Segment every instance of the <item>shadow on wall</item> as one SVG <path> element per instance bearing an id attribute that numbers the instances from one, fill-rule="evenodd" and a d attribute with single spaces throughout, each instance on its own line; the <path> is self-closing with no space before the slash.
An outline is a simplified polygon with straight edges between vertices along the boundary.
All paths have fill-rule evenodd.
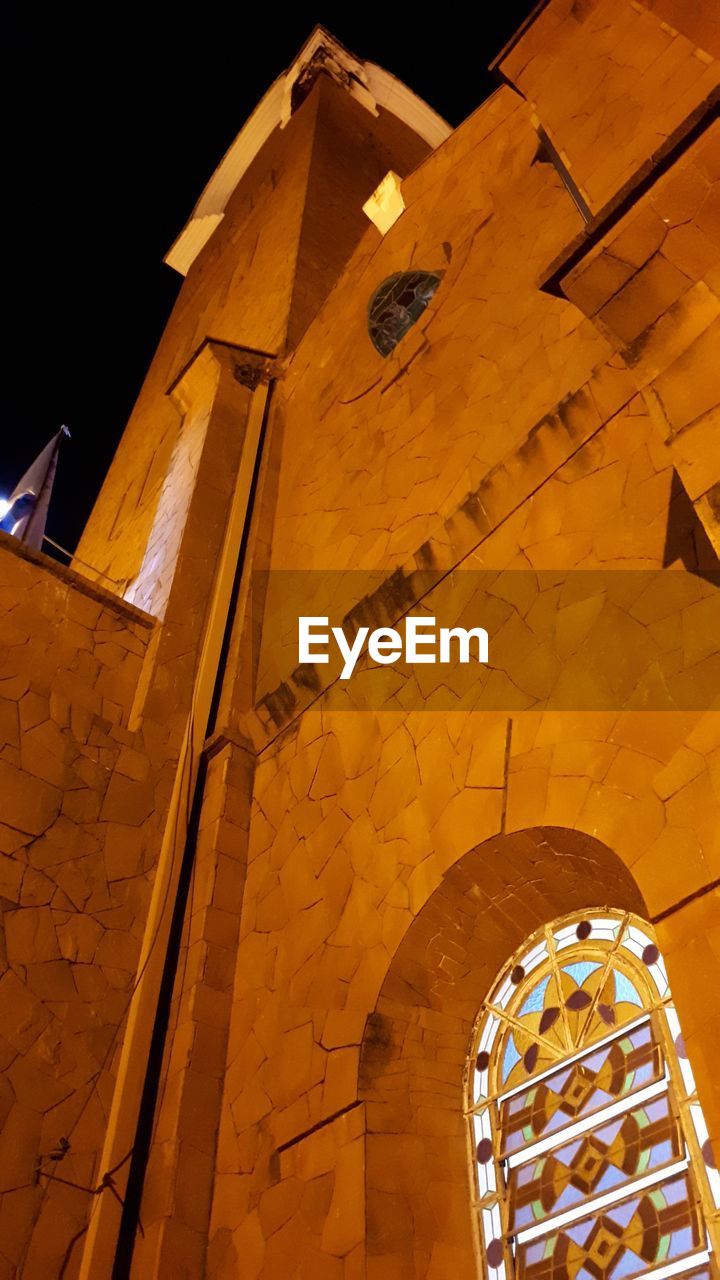
<path id="1" fill-rule="evenodd" d="M 532 932 L 560 916 L 591 907 L 613 907 L 646 915 L 645 903 L 631 874 L 613 851 L 595 838 L 564 828 L 536 828 L 491 838 L 465 855 L 451 868 L 410 927 L 394 957 L 373 1014 L 368 1018 L 360 1068 L 360 1095 L 367 1107 L 367 1239 L 369 1280 L 392 1275 L 452 1275 L 455 1280 L 475 1280 L 478 1274 L 468 1205 L 467 1132 L 464 1117 L 464 1076 L 473 1025 L 486 994 L 504 964 Z"/>

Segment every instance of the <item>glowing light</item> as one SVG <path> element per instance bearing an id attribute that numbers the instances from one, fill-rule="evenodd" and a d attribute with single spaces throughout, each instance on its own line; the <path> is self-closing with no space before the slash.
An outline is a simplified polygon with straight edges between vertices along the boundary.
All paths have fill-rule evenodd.
<path id="1" fill-rule="evenodd" d="M 4 518 L 10 508 L 11 504 L 6 498 L 0 497 L 0 519 Z"/>

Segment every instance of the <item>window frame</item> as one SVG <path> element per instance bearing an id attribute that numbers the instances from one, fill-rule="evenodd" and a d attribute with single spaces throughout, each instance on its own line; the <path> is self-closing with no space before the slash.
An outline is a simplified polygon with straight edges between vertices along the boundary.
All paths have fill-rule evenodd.
<path id="1" fill-rule="evenodd" d="M 718 1275 L 720 1220 L 720 1172 L 705 1161 L 710 1144 L 689 1060 L 678 1053 L 676 1043 L 682 1044 L 680 1024 L 672 1000 L 665 967 L 650 926 L 634 914 L 603 908 L 569 914 L 533 933 L 504 966 L 483 1003 L 474 1026 L 465 1079 L 465 1110 L 471 1185 L 471 1210 L 479 1274 L 494 1280 L 515 1280 L 514 1243 L 550 1237 L 569 1213 L 573 1222 L 601 1213 L 611 1195 L 613 1204 L 632 1196 L 649 1178 L 660 1186 L 671 1183 L 671 1170 L 683 1161 L 700 1223 L 705 1228 L 711 1257 L 705 1264 L 702 1248 L 687 1256 L 686 1266 L 660 1265 L 643 1273 L 658 1280 L 664 1275 L 687 1274 L 703 1263 L 713 1277 Z M 648 1090 L 629 1088 L 624 1096 L 504 1155 L 501 1144 L 500 1104 L 506 1099 L 524 1092 L 575 1061 L 622 1040 L 633 1029 L 648 1024 L 659 1047 L 661 1072 L 647 1101 L 667 1096 L 683 1142 L 684 1155 L 648 1175 L 631 1175 L 617 1192 L 592 1193 L 570 1210 L 555 1211 L 513 1233 L 509 1225 L 510 1201 L 506 1183 L 506 1170 L 563 1147 L 579 1125 L 587 1137 L 614 1116 L 629 1116 Z M 566 1048 L 545 1065 L 528 1069 L 524 1078 L 510 1086 L 502 1084 L 499 1074 L 503 1054 L 514 1029 L 522 1025 L 517 1013 L 548 973 L 555 978 L 560 993 L 560 968 L 581 958 L 600 960 L 605 965 L 598 992 L 613 969 L 630 976 L 643 1004 L 638 1016 L 608 1027 L 607 1033 L 583 1041 L 597 1008 L 597 994 L 585 1018 L 576 1048 Z M 483 1219 L 493 1232 L 489 1253 L 484 1238 Z M 570 1038 L 568 1019 L 563 1010 L 566 1043 Z M 478 1147 L 484 1143 L 481 1178 Z M 523 1058 L 515 1059 L 509 1077 Z M 484 1194 L 481 1182 L 490 1187 Z"/>
<path id="2" fill-rule="evenodd" d="M 369 338 L 376 352 L 384 359 L 389 357 L 427 310 L 434 298 L 443 278 L 444 270 L 409 269 L 395 272 L 381 281 L 374 290 L 367 307 L 367 329 Z M 410 307 L 400 301 L 414 279 L 416 292 L 420 282 L 425 282 L 425 297 L 417 296 Z M 383 325 L 389 326 L 390 314 L 393 310 L 397 336 L 390 335 L 389 329 L 383 335 Z M 381 319 L 383 312 L 387 312 L 384 321 Z"/>

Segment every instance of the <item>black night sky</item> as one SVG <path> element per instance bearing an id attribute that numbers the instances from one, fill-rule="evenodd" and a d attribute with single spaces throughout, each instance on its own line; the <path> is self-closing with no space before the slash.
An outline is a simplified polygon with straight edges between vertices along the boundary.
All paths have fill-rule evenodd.
<path id="1" fill-rule="evenodd" d="M 490 9 L 480 5 L 471 25 L 464 6 L 394 7 L 355 3 L 312 7 L 215 3 L 188 7 L 153 4 L 140 6 L 14 5 L 4 11 L 5 56 L 2 80 L 6 227 L 3 248 L 6 303 L 5 371 L 0 422 L 0 495 L 6 495 L 49 437 L 65 422 L 73 433 L 61 456 L 46 532 L 72 551 L 96 496 L 182 280 L 161 261 L 219 160 L 270 83 L 287 67 L 316 23 L 322 23 L 357 55 L 379 63 L 408 84 L 456 126 L 496 87 L 487 65 L 531 9 L 530 0 L 504 0 Z"/>

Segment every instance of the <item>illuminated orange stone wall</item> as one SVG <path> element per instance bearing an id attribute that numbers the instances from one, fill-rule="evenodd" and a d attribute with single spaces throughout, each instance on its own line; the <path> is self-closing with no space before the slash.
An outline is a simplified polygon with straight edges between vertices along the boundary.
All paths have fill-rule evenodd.
<path id="1" fill-rule="evenodd" d="M 145 755 L 131 760 L 158 782 L 147 812 L 130 817 L 130 798 L 107 821 L 147 825 L 142 876 L 155 866 L 239 455 L 255 393 L 235 377 L 239 346 L 268 351 L 273 389 L 214 735 L 207 747 L 181 944 L 149 1142 L 131 1275 L 393 1280 L 476 1277 L 462 1113 L 463 1070 L 473 1019 L 496 972 L 533 929 L 571 910 L 607 905 L 633 910 L 655 924 L 716 1152 L 720 1149 L 717 1043 L 720 1036 L 720 631 L 713 574 L 718 567 L 720 227 L 712 6 L 697 5 L 686 26 L 679 5 L 552 0 L 499 63 L 506 82 L 434 152 L 390 127 L 361 163 L 374 117 L 322 75 L 286 129 L 271 137 L 191 272 L 79 552 L 128 584 L 116 616 L 145 645 L 117 704 L 123 751 L 145 733 Z M 432 709 L 435 688 L 360 713 L 329 670 L 299 671 L 292 638 L 279 636 L 273 583 L 250 586 L 250 570 L 334 571 L 338 598 L 379 618 L 379 597 L 358 600 L 357 571 L 401 572 L 411 591 L 417 570 L 517 570 L 511 615 L 496 642 L 532 682 L 532 694 L 494 710 Z M 533 642 L 548 627 L 563 665 L 587 664 L 612 575 L 664 569 L 667 581 L 632 620 L 618 609 L 611 627 L 619 680 L 596 710 L 548 707 L 547 662 Z M 2 1203 L 1 1278 L 30 1250 L 23 1275 L 69 1274 L 92 1275 L 82 1232 L 92 1199 L 77 1189 L 37 1220 L 38 1189 Z M 412 268 L 444 273 L 427 311 L 385 361 L 367 338 L 367 301 L 387 275 Z M 598 592 L 583 607 L 539 614 L 532 574 L 596 571 Z M 4 990 L 45 944 L 49 904 L 42 922 L 23 924 L 16 890 L 31 890 L 9 849 L 15 885 Z M 354 213 L 385 170 L 394 147 L 406 210 L 385 237 Z M 93 909 L 99 928 L 115 929 L 128 969 L 116 986 L 128 991 L 145 907 L 128 923 L 113 890 Z M 115 1080 L 110 1072 L 75 1180 L 95 1184 Z M 24 574 L 36 616 L 57 617 L 37 586 L 48 567 L 7 551 L 9 599 Z M 631 660 L 653 642 L 673 653 L 673 671 L 639 695 Z M 65 1054 L 76 1007 L 49 987 L 33 994 Z M 341 192 L 352 210 L 313 295 L 311 266 Z M 333 188 L 334 140 L 351 137 L 357 158 Z M 305 613 L 307 577 L 281 589 L 283 608 Z M 95 873 L 94 845 L 73 873 L 85 896 Z M 309 250 L 295 272 L 279 245 L 288 234 Z M 74 820 L 112 842 L 102 809 Z M 44 1134 L 12 1177 L 29 1179 Z M 88 645 L 102 652 L 104 626 L 92 616 Z M 34 1064 L 23 1021 L 13 1051 Z M 262 272 L 248 248 L 260 224 Z M 559 167 L 539 141 L 540 125 L 558 153 Z M 42 1046 L 50 1080 L 64 1074 Z M 21 1108 L 9 1064 L 7 1100 Z M 66 678 L 47 672 L 48 699 Z M 589 206 L 585 223 L 566 180 Z M 577 678 L 578 708 L 592 691 Z M 63 1131 L 46 1120 L 48 1143 Z"/>
<path id="2" fill-rule="evenodd" d="M 720 905 L 717 824 L 720 719 L 716 713 L 612 711 L 469 715 L 435 712 L 344 714 L 336 686 L 317 698 L 276 650 L 261 656 L 261 698 L 251 715 L 239 697 L 233 722 L 258 748 L 207 1266 L 209 1276 L 229 1278 L 241 1262 L 253 1275 L 474 1277 L 462 1104 L 462 1072 L 473 1016 L 497 969 L 534 927 L 582 904 L 633 906 L 657 925 L 713 1136 L 720 1133 L 715 1041 L 720 1027 Z M 275 402 L 275 424 L 283 445 L 270 562 L 275 569 L 440 568 L 626 569 L 715 567 L 714 524 L 700 500 L 719 452 L 717 363 L 702 356 L 709 422 L 686 494 L 672 473 L 685 469 L 627 346 L 563 285 L 563 256 L 583 242 L 583 223 L 554 166 L 538 158 L 534 121 L 540 118 L 598 215 L 646 161 L 658 135 L 670 135 L 718 83 L 718 65 L 687 35 L 669 33 L 642 5 L 551 5 L 541 20 L 549 86 L 517 80 L 530 102 L 503 87 L 402 185 L 407 211 L 384 238 L 369 230 L 337 289 L 291 358 Z M 411 267 L 445 272 L 432 304 L 393 354 L 381 363 L 367 340 L 363 301 L 390 272 Z M 690 343 L 717 314 L 720 235 L 715 206 L 713 133 L 691 151 L 705 156 L 701 192 L 705 282 Z M 718 675 L 713 609 L 689 605 L 683 616 L 686 664 L 697 667 L 711 707 Z M 644 333 L 699 278 L 688 270 L 671 298 L 638 280 L 637 333 Z M 659 188 L 618 213 L 617 232 L 651 206 L 667 217 Z M 587 617 L 568 622 L 568 656 L 588 642 Z M 672 49 L 655 81 L 639 73 L 629 50 L 650 62 Z M 617 655 L 639 642 L 617 624 Z M 663 75 L 687 85 L 685 98 L 661 88 Z M 507 60 L 522 63 L 533 28 Z M 523 647 L 521 622 L 501 640 Z M 538 286 L 560 271 L 555 297 Z M 644 623 L 661 627 L 666 601 Z M 661 180 L 666 191 L 691 155 Z M 597 123 L 587 124 L 589 92 Z"/>
<path id="3" fill-rule="evenodd" d="M 15 540 L 3 535 L 0 551 L 0 590 L 3 608 L 1 687 L 2 726 L 0 844 L 0 1194 L 0 1275 L 59 1275 L 68 1241 L 84 1226 L 88 1205 L 85 1194 L 35 1177 L 39 1162 L 66 1136 L 72 1145 L 63 1162 L 63 1176 L 82 1185 L 91 1185 L 99 1159 L 114 1074 L 115 1053 L 137 968 L 167 775 L 163 767 L 173 755 L 171 728 L 148 719 L 142 729 L 130 729 L 130 711 L 154 626 L 153 619 L 43 557 L 18 552 Z"/>

